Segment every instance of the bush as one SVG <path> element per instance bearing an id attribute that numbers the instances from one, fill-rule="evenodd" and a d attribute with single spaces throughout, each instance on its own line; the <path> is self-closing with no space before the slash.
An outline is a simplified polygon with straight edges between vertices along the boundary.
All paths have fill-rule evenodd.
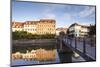
<path id="1" fill-rule="evenodd" d="M 12 38 L 13 40 L 24 39 L 51 39 L 55 38 L 55 34 L 48 34 L 42 35 L 32 34 L 25 31 L 14 31 L 16 32 L 12 32 Z"/>

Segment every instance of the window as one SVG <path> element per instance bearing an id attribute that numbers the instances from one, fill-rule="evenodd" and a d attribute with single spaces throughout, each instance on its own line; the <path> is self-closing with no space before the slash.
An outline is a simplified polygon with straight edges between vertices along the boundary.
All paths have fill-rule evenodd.
<path id="1" fill-rule="evenodd" d="M 36 29 L 33 30 L 36 31 Z"/>
<path id="2" fill-rule="evenodd" d="M 77 37 L 77 34 L 76 35 Z"/>

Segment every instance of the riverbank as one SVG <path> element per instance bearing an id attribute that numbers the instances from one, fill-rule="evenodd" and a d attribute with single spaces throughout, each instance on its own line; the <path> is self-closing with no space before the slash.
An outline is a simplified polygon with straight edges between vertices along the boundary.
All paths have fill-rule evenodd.
<path id="1" fill-rule="evenodd" d="M 45 43 L 43 44 L 48 43 L 56 43 L 56 39 L 31 39 L 29 40 L 12 40 L 12 44 L 26 44 L 29 43 L 27 44 L 31 43 L 34 44 Z"/>
<path id="2" fill-rule="evenodd" d="M 56 49 L 56 39 L 41 39 L 43 40 L 39 39 L 33 39 L 35 40 L 31 39 L 33 40 L 13 40 L 12 43 L 12 51 L 13 53 L 18 51 L 25 52 L 26 50 L 39 49 L 40 48 L 48 50 Z"/>

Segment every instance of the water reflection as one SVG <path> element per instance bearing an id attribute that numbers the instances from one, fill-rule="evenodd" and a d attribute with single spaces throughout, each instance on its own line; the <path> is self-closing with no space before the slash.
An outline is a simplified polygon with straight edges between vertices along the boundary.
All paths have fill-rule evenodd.
<path id="1" fill-rule="evenodd" d="M 60 62 L 58 54 L 56 49 L 50 50 L 46 50 L 41 48 L 39 49 L 34 50 L 34 49 L 30 51 L 28 50 L 26 50 L 26 53 L 18 52 L 13 53 L 12 56 L 12 65 L 22 65 L 35 64 L 40 64 L 53 63 L 59 63 Z"/>

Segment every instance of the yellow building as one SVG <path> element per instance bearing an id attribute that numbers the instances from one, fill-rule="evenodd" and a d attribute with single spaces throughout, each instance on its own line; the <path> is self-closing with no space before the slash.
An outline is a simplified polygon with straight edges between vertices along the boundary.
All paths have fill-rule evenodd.
<path id="1" fill-rule="evenodd" d="M 48 19 L 50 20 L 46 19 L 41 19 L 37 24 L 37 34 L 41 35 L 46 34 L 56 34 L 56 29 L 55 28 L 56 22 L 57 21 L 53 20 Z"/>
<path id="2" fill-rule="evenodd" d="M 56 21 L 51 19 L 41 19 L 38 21 L 27 21 L 23 23 L 19 22 L 13 22 L 12 25 L 12 31 L 26 31 L 33 34 L 43 35 L 46 34 L 56 34 L 56 29 L 55 24 L 56 26 Z"/>

